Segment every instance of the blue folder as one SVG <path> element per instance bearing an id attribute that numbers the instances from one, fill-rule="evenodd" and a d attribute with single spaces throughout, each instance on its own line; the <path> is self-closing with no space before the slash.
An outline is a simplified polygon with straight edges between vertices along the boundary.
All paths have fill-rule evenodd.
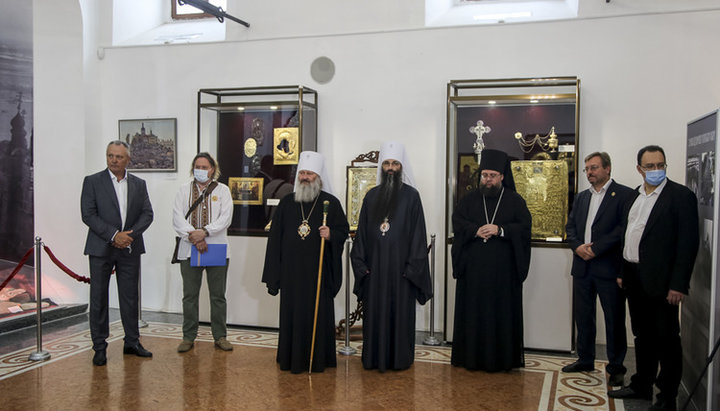
<path id="1" fill-rule="evenodd" d="M 199 253 L 197 248 L 193 245 L 191 250 L 190 265 L 195 267 L 216 266 L 222 266 L 226 265 L 227 253 L 227 244 L 208 244 L 208 250 L 204 253 Z"/>

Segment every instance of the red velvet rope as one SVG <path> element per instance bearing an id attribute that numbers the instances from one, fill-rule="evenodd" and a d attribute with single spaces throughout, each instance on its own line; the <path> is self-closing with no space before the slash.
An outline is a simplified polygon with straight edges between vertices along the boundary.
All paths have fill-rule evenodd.
<path id="1" fill-rule="evenodd" d="M 56 265 L 59 268 L 71 277 L 78 281 L 86 283 L 90 283 L 90 278 L 88 277 L 81 276 L 75 273 L 58 260 L 52 252 L 48 247 L 44 245 L 43 247 L 49 257 Z"/>
<path id="2" fill-rule="evenodd" d="M 33 255 L 34 247 L 31 247 L 21 259 L 17 266 L 16 267 L 5 281 L 1 284 L 0 285 L 0 291 L 6 287 L 7 285 L 19 271 L 24 265 L 32 253 Z"/>

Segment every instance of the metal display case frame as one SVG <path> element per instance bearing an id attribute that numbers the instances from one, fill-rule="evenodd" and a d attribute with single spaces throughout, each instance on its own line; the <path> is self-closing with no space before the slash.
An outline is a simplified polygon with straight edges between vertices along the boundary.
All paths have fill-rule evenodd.
<path id="1" fill-rule="evenodd" d="M 317 151 L 318 95 L 315 90 L 300 85 L 256 87 L 199 89 L 198 93 L 197 132 L 197 152 L 206 151 L 217 157 L 222 173 L 219 180 L 230 187 L 235 208 L 232 223 L 228 231 L 228 235 L 253 236 L 267 236 L 274 211 L 282 196 L 293 191 L 299 153 L 305 150 Z"/>
<path id="2" fill-rule="evenodd" d="M 578 162 L 576 156 L 579 140 L 580 80 L 576 77 L 479 80 L 452 80 L 447 85 L 446 191 L 446 244 L 452 244 L 452 213 L 462 195 L 476 188 L 478 177 L 476 147 L 502 150 L 515 160 L 554 160 L 563 159 L 567 161 L 568 179 L 564 222 L 566 222 L 571 204 L 577 189 Z M 566 247 L 563 225 L 561 233 L 554 237 L 541 240 L 534 237 L 533 246 Z"/>
<path id="3" fill-rule="evenodd" d="M 453 240 L 452 215 L 463 189 L 466 193 L 477 186 L 479 172 L 473 172 L 472 167 L 478 168 L 476 148 L 499 149 L 523 163 L 538 155 L 538 161 L 565 159 L 567 167 L 567 204 L 562 217 L 567 220 L 577 188 L 578 162 L 580 135 L 580 79 L 572 76 L 558 77 L 519 78 L 476 80 L 452 80 L 447 85 L 446 141 L 445 244 L 444 251 L 444 289 L 443 332 L 447 340 L 452 334 L 452 314 L 450 306 L 455 299 L 449 295 L 455 288 L 450 283 L 451 275 L 450 252 Z M 552 255 L 553 251 L 568 248 L 564 234 L 556 238 L 532 241 L 532 248 L 546 248 L 541 255 Z M 571 346 L 574 347 L 574 328 L 570 327 Z"/>

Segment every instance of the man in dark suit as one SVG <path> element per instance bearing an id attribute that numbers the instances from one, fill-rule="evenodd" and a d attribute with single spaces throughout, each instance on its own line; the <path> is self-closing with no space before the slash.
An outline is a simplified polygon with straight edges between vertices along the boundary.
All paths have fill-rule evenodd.
<path id="1" fill-rule="evenodd" d="M 612 161 L 606 152 L 594 152 L 586 157 L 584 171 L 592 187 L 577 194 L 566 228 L 569 246 L 574 250 L 572 270 L 574 299 L 573 307 L 577 333 L 577 346 L 578 360 L 562 368 L 562 372 L 594 371 L 596 327 L 596 300 L 599 296 L 605 319 L 608 364 L 606 370 L 610 374 L 609 383 L 613 386 L 623 385 L 625 370 L 623 363 L 627 349 L 625 322 L 625 296 L 616 281 L 622 262 L 622 222 L 626 203 L 632 194 L 633 190 L 610 179 Z"/>
<path id="2" fill-rule="evenodd" d="M 623 267 L 618 283 L 626 289 L 633 333 L 635 337 L 636 363 L 636 373 L 628 386 L 607 393 L 611 398 L 639 398 L 652 400 L 653 383 L 660 389 L 656 402 L 651 406 L 650 410 L 675 410 L 677 393 L 682 373 L 682 350 L 679 332 L 678 305 L 688 293 L 690 279 L 699 245 L 699 223 L 696 197 L 688 188 L 667 179 L 665 173 L 667 165 L 664 150 L 658 146 L 648 146 L 641 149 L 637 156 L 637 169 L 644 179 L 644 184 L 638 188 L 638 193 L 628 212 L 624 237 L 623 256 L 624 260 Z"/>
<path id="3" fill-rule="evenodd" d="M 94 352 L 93 364 L 101 366 L 106 364 L 106 340 L 109 334 L 108 303 L 108 290 L 111 273 L 115 270 L 118 288 L 120 310 L 124 331 L 124 353 L 145 357 L 153 356 L 139 343 L 138 314 L 138 286 L 140 262 L 140 255 L 145 252 L 142 234 L 153 221 L 153 212 L 144 180 L 127 173 L 126 169 L 130 158 L 127 143 L 113 140 L 106 148 L 107 169 L 86 177 L 83 183 L 81 199 L 82 220 L 89 227 L 84 254 L 89 256 L 90 275 L 90 314 L 89 319 Z"/>

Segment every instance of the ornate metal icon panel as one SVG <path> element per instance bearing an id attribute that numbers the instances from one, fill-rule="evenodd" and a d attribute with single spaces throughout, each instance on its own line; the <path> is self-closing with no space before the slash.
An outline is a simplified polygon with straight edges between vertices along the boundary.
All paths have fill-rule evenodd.
<path id="1" fill-rule="evenodd" d="M 274 142 L 273 157 L 275 165 L 297 164 L 299 159 L 300 146 L 299 139 L 299 132 L 297 127 L 288 127 L 284 128 L 274 128 Z"/>
<path id="2" fill-rule="evenodd" d="M 348 170 L 347 216 L 349 225 L 351 231 L 357 230 L 359 216 L 363 200 L 367 192 L 376 185 L 377 167 L 349 167 Z"/>
<path id="3" fill-rule="evenodd" d="M 567 222 L 568 204 L 568 166 L 566 160 L 551 160 L 531 161 L 512 161 L 511 165 L 517 191 L 525 200 L 532 216 L 532 240 L 561 241 L 566 238 L 565 227 Z"/>

